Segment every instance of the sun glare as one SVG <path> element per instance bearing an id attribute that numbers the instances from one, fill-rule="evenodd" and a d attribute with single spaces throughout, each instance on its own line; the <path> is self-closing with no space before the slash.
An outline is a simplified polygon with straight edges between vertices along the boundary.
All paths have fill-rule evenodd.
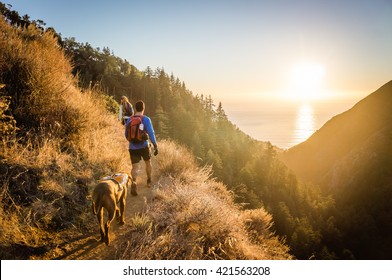
<path id="1" fill-rule="evenodd" d="M 290 86 L 289 90 L 292 98 L 302 101 L 308 101 L 323 98 L 323 80 L 325 72 L 324 66 L 321 64 L 306 62 L 300 63 L 292 67 L 290 74 Z"/>

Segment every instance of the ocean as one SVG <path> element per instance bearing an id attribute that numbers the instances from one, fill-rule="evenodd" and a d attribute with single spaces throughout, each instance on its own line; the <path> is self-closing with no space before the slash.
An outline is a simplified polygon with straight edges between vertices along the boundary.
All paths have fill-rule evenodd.
<path id="1" fill-rule="evenodd" d="M 223 106 L 230 121 L 236 125 L 241 130 L 253 138 L 262 141 L 267 141 L 276 146 L 283 149 L 287 149 L 296 145 L 304 141 L 325 124 L 330 119 L 334 116 L 344 112 L 354 106 L 357 101 L 349 100 L 332 102 L 311 104 L 309 103 L 296 104 L 292 103 L 273 103 L 247 104 L 241 104 L 241 106 Z"/>

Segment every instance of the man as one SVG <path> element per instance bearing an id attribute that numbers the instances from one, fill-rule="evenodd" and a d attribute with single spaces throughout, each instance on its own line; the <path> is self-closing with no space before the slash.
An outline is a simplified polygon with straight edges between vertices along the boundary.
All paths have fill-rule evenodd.
<path id="1" fill-rule="evenodd" d="M 131 140 L 129 142 L 129 149 L 130 157 L 132 165 L 132 169 L 131 173 L 132 177 L 131 194 L 133 195 L 137 195 L 136 184 L 136 179 L 138 171 L 138 164 L 142 158 L 145 163 L 146 167 L 147 179 L 147 187 L 151 187 L 151 171 L 152 173 L 151 156 L 150 148 L 147 140 L 139 141 L 136 142 Z M 144 115 L 145 106 L 144 102 L 140 100 L 136 102 L 135 107 L 135 114 L 126 122 L 125 137 L 128 139 L 127 137 L 129 134 L 131 127 L 132 120 L 136 118 L 141 118 L 141 123 L 138 128 L 145 131 L 154 147 L 154 155 L 156 156 L 158 152 L 157 144 L 155 134 L 151 120 L 149 117 Z"/>

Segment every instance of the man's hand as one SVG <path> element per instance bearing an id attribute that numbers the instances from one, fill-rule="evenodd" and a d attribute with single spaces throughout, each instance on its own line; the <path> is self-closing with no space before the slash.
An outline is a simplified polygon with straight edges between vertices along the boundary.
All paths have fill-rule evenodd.
<path id="1" fill-rule="evenodd" d="M 158 154 L 158 149 L 156 145 L 154 147 L 154 156 L 157 156 Z"/>

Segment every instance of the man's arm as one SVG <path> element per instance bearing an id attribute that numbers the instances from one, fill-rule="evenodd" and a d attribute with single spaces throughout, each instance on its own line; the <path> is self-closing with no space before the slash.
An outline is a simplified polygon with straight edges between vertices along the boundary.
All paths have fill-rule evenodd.
<path id="1" fill-rule="evenodd" d="M 152 123 L 151 119 L 148 117 L 147 116 L 147 121 L 145 125 L 145 129 L 146 129 L 149 136 L 149 138 L 152 143 L 154 147 L 154 155 L 156 156 L 158 153 L 157 140 L 156 142 L 155 132 Z"/>

